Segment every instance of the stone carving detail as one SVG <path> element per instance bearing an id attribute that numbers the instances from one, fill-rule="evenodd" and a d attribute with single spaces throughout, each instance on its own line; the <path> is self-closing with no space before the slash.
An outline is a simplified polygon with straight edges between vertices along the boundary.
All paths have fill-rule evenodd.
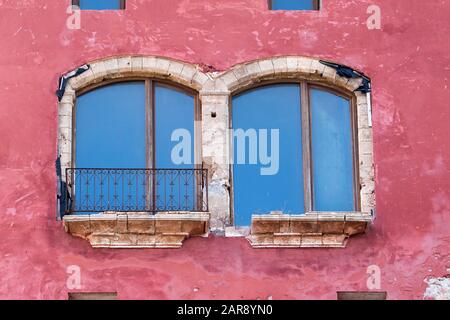
<path id="1" fill-rule="evenodd" d="M 341 248 L 346 246 L 347 239 L 352 236 L 365 232 L 372 219 L 370 215 L 365 214 L 347 213 L 308 213 L 302 216 L 286 215 L 276 213 L 267 215 L 253 216 L 252 222 L 251 233 L 248 239 L 253 247 L 258 248 L 265 248 L 280 247 L 289 248 L 330 247 Z"/>
<path id="2" fill-rule="evenodd" d="M 209 214 L 199 213 L 186 213 L 162 214 L 150 215 L 146 213 L 136 214 L 107 213 L 96 215 L 69 215 L 64 217 L 64 222 L 65 230 L 74 236 L 88 240 L 94 248 L 178 248 L 182 246 L 182 242 L 189 237 L 198 236 L 208 236 L 208 228 Z"/>

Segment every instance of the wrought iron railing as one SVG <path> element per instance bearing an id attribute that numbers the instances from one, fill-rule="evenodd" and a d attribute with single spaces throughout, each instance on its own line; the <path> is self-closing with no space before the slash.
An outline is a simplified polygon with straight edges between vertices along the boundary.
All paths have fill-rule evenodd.
<path id="1" fill-rule="evenodd" d="M 206 169 L 97 169 L 71 168 L 66 170 L 66 178 L 68 193 L 68 200 L 66 204 L 66 214 L 78 213 L 115 212 L 150 212 L 148 213 L 179 211 L 198 212 L 208 212 L 208 177 Z"/>

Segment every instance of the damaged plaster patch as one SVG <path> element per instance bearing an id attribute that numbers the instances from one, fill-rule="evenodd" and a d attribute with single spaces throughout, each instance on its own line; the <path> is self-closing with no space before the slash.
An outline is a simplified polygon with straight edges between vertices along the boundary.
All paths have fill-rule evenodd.
<path id="1" fill-rule="evenodd" d="M 424 299 L 431 300 L 450 300 L 450 278 L 430 278 L 425 280 L 425 281 L 428 285 L 424 295 Z"/>

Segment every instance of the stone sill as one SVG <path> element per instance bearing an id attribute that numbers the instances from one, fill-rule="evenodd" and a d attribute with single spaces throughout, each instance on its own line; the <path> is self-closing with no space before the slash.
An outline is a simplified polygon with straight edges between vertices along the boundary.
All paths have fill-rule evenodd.
<path id="1" fill-rule="evenodd" d="M 368 226 L 372 221 L 371 215 L 364 213 L 341 213 L 319 212 L 312 212 L 304 215 L 289 215 L 278 213 L 263 215 L 253 215 L 252 219 L 251 234 L 247 237 L 253 248 L 345 248 L 348 239 L 352 236 L 365 233 Z"/>
<path id="2" fill-rule="evenodd" d="M 108 213 L 88 215 L 68 215 L 64 216 L 63 221 L 65 230 L 73 236 L 82 238 L 88 240 L 93 248 L 180 248 L 184 240 L 193 236 L 207 236 L 209 228 L 209 213 L 188 213 L 176 212 L 174 213 L 160 213 L 153 215 L 146 213 Z"/>

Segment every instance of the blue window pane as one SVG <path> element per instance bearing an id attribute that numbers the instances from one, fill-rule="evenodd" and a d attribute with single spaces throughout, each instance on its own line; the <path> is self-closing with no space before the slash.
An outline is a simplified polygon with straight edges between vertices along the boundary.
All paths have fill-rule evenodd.
<path id="1" fill-rule="evenodd" d="M 85 10 L 108 10 L 121 9 L 120 4 L 120 0 L 80 0 L 80 9 Z"/>
<path id="2" fill-rule="evenodd" d="M 262 175 L 261 168 L 269 166 L 261 163 L 260 153 L 262 140 L 257 138 L 257 164 L 250 164 L 251 153 L 250 155 L 249 139 L 246 139 L 245 164 L 239 161 L 238 147 L 239 141 L 235 137 L 233 142 L 234 146 L 233 180 L 234 196 L 234 220 L 236 226 L 250 226 L 252 214 L 264 214 L 273 211 L 281 211 L 292 214 L 304 214 L 303 177 L 300 96 L 299 86 L 294 84 L 281 84 L 258 88 L 248 91 L 233 98 L 233 108 L 232 115 L 234 132 L 239 129 L 248 130 L 256 130 L 256 137 L 261 129 L 268 129 L 267 137 L 269 154 L 275 150 L 271 142 L 271 129 L 279 129 L 279 142 L 278 171 L 273 175 Z"/>
<path id="3" fill-rule="evenodd" d="M 76 167 L 81 168 L 146 168 L 146 147 L 145 96 L 145 82 L 129 82 L 117 84 L 109 85 L 89 92 L 77 98 L 76 121 Z"/>
<path id="4" fill-rule="evenodd" d="M 314 0 L 272 0 L 272 10 L 313 10 L 315 9 L 314 4 Z"/>
<path id="5" fill-rule="evenodd" d="M 77 168 L 146 168 L 146 133 L 145 110 L 145 87 L 144 82 L 129 82 L 109 85 L 89 92 L 77 98 L 76 107 L 76 129 L 75 140 L 76 144 L 75 163 Z M 104 205 L 103 210 L 112 210 L 121 208 L 125 205 L 136 205 L 136 196 L 141 196 L 137 205 L 144 206 L 145 187 L 142 182 L 136 183 L 136 175 L 119 173 L 112 175 L 97 175 L 93 172 L 89 174 L 75 176 L 75 207 L 86 211 L 99 209 L 98 205 Z"/>
<path id="6" fill-rule="evenodd" d="M 195 102 L 193 97 L 179 90 L 162 85 L 156 83 L 155 88 L 155 156 L 156 168 L 169 169 L 194 169 L 194 144 Z M 181 208 L 188 211 L 195 211 L 196 199 L 195 200 L 196 184 L 195 175 L 190 171 L 167 171 L 166 174 L 157 175 L 157 182 L 156 207 L 162 207 L 166 204 L 175 208 Z"/>
<path id="7" fill-rule="evenodd" d="M 351 118 L 350 102 L 346 99 L 328 92 L 316 89 L 311 89 L 312 141 L 312 150 L 314 209 L 316 211 L 355 211 L 353 183 L 354 184 Z"/>

